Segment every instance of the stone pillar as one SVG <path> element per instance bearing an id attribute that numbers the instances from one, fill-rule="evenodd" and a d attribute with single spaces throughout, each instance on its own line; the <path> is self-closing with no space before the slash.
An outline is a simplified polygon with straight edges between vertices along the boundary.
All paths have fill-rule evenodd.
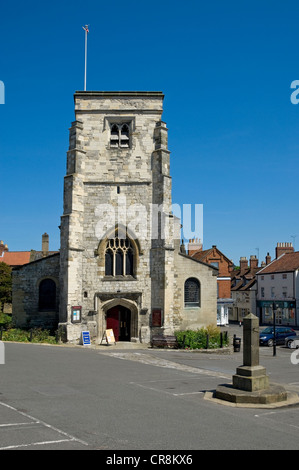
<path id="1" fill-rule="evenodd" d="M 250 391 L 256 391 L 266 389 L 269 387 L 269 379 L 266 374 L 266 370 L 264 367 L 259 365 L 259 321 L 257 317 L 251 313 L 243 319 L 243 365 L 236 369 L 237 374 L 233 376 L 233 387 L 241 390 Z"/>
<path id="2" fill-rule="evenodd" d="M 297 394 L 290 395 L 283 386 L 275 384 L 269 384 L 269 380 L 264 367 L 259 365 L 259 322 L 257 317 L 251 313 L 244 318 L 243 323 L 243 365 L 237 368 L 236 373 L 233 377 L 233 384 L 227 384 L 219 385 L 215 392 L 215 398 L 218 399 L 244 405 L 250 404 L 260 406 L 282 406 L 288 403 L 298 403 L 299 398 Z"/>

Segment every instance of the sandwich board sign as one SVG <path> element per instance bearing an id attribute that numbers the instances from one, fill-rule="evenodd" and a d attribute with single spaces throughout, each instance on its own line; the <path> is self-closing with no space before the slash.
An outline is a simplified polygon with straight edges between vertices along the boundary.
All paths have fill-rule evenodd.
<path id="1" fill-rule="evenodd" d="M 109 344 L 114 343 L 115 345 L 115 339 L 113 329 L 108 329 L 108 331 L 107 329 L 105 333 L 106 335 L 106 340 L 107 344 Z"/>
<path id="2" fill-rule="evenodd" d="M 90 334 L 90 332 L 88 331 L 82 331 L 82 342 L 83 346 L 87 346 L 91 345 Z"/>

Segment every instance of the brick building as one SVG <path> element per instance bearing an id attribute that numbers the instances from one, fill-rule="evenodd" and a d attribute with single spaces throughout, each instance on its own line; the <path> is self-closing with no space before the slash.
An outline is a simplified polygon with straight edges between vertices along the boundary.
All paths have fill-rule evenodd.
<path id="1" fill-rule="evenodd" d="M 229 321 L 229 313 L 232 306 L 231 291 L 231 274 L 233 267 L 233 262 L 230 260 L 214 245 L 209 249 L 203 251 L 201 241 L 197 239 L 189 240 L 188 249 L 188 255 L 193 258 L 213 266 L 218 269 L 217 282 L 217 325 L 226 325 Z"/>

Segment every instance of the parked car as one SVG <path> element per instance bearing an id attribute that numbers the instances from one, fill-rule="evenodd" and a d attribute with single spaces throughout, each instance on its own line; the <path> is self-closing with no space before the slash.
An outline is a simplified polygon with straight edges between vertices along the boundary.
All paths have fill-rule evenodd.
<path id="1" fill-rule="evenodd" d="M 296 336 L 296 331 L 289 327 L 276 327 L 275 330 L 276 342 L 277 346 L 279 344 L 285 344 L 285 338 L 290 337 Z M 274 330 L 273 326 L 266 328 L 260 332 L 260 345 L 266 345 L 270 347 L 273 346 L 274 334 Z"/>
<path id="2" fill-rule="evenodd" d="M 299 347 L 299 334 L 298 334 L 295 336 L 285 338 L 285 346 L 289 348 L 296 349 L 298 349 Z"/>

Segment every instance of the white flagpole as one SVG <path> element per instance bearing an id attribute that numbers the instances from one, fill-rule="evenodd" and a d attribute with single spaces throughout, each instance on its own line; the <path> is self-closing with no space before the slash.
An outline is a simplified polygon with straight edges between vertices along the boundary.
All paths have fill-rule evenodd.
<path id="1" fill-rule="evenodd" d="M 86 26 L 82 28 L 85 30 L 85 64 L 84 81 L 84 91 L 86 91 L 86 83 L 87 65 L 87 35 L 89 31 L 88 29 L 88 25 L 84 25 Z"/>

